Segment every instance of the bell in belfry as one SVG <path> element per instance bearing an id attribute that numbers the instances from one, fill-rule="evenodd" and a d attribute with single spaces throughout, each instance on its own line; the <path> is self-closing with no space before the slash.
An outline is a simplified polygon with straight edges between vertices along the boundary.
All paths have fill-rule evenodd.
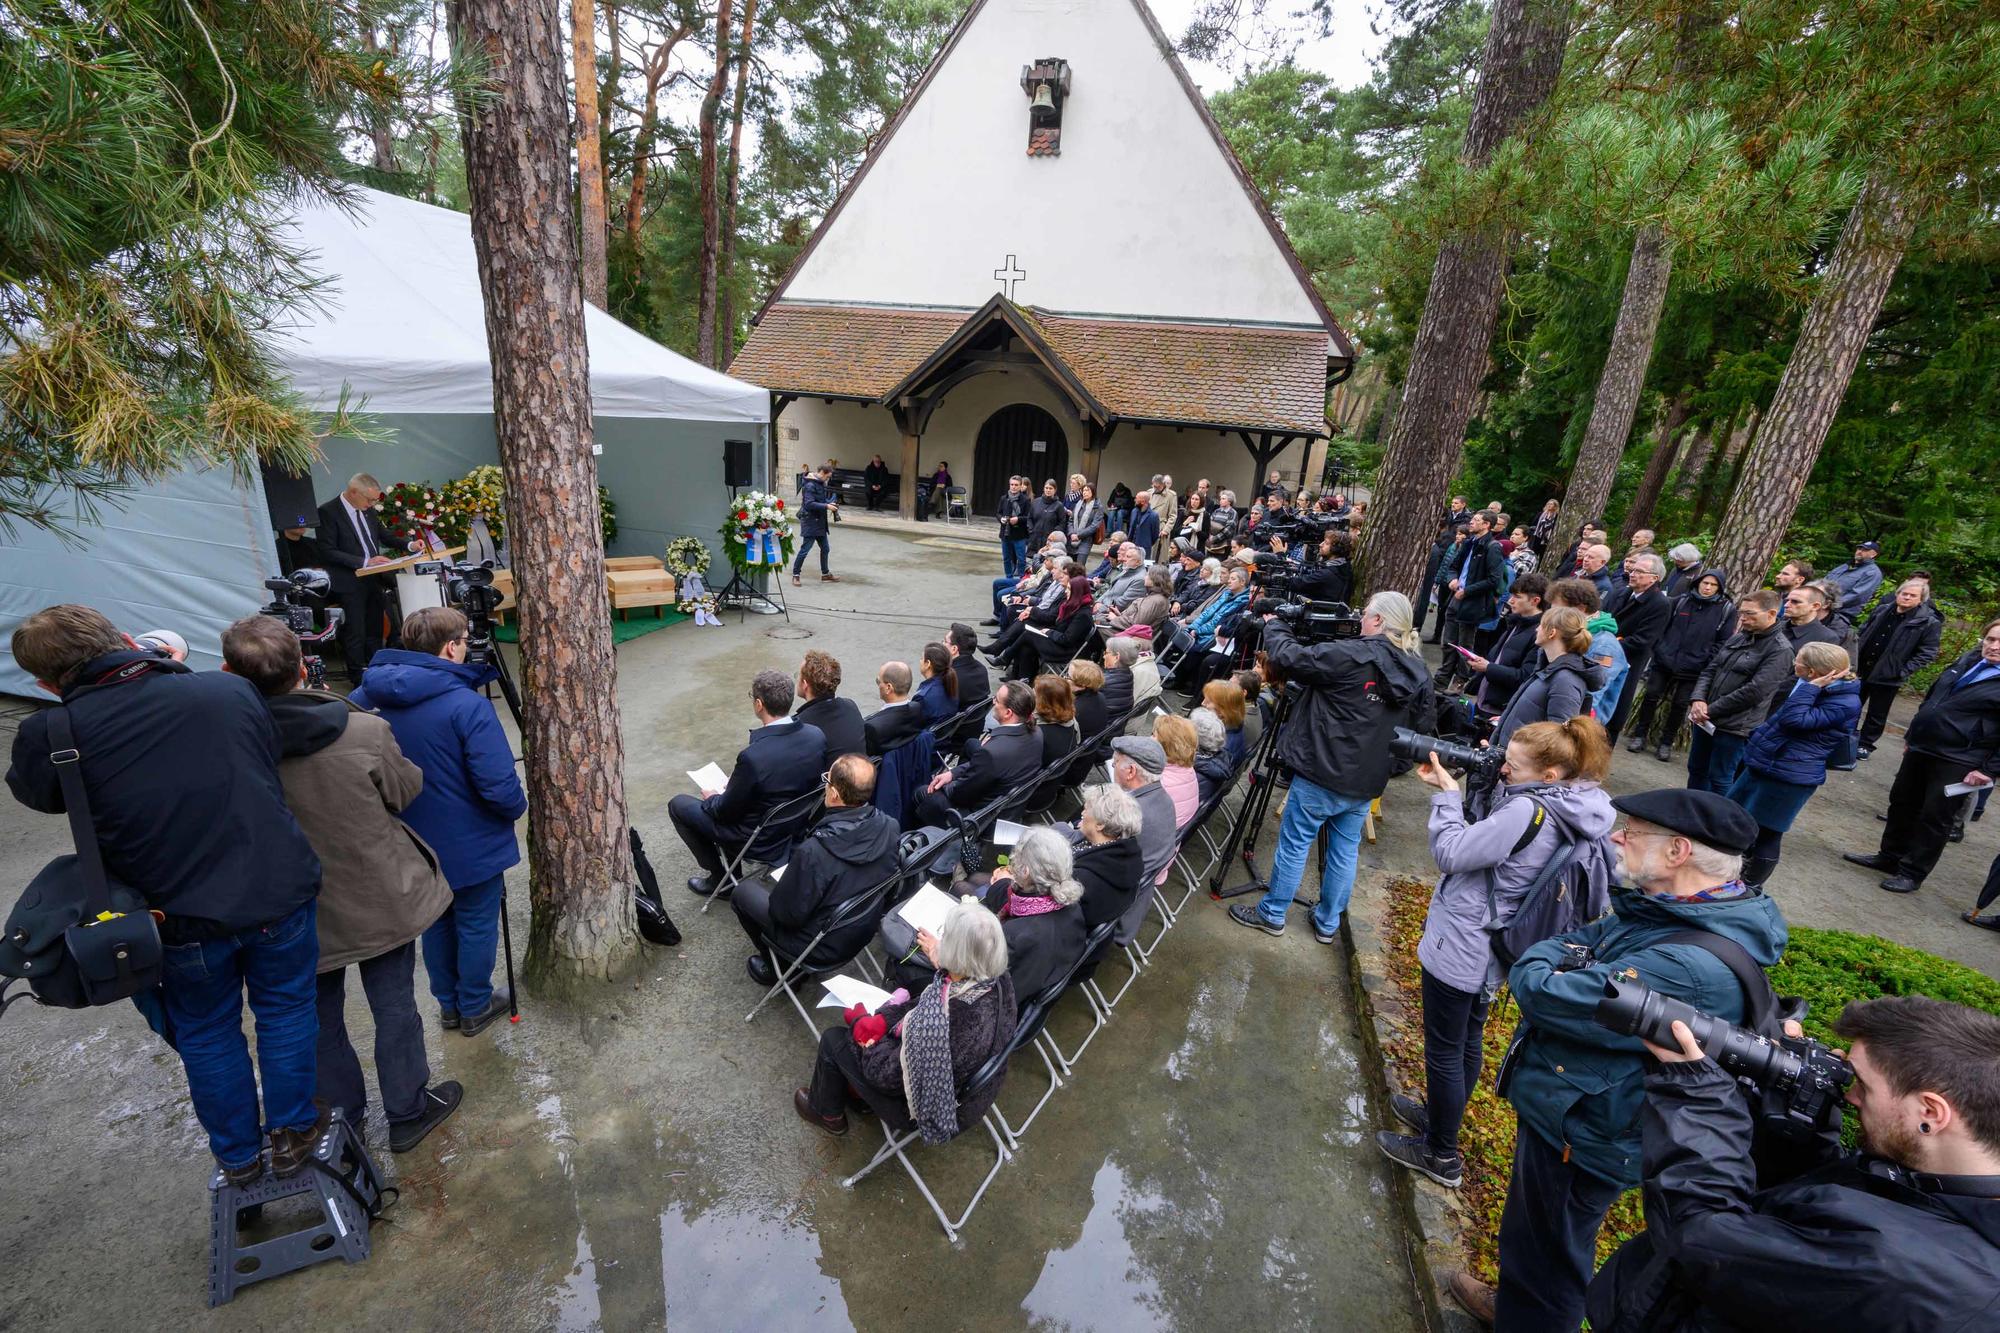
<path id="1" fill-rule="evenodd" d="M 1036 85 L 1031 104 L 1031 111 L 1040 114 L 1054 113 L 1054 104 L 1050 85 L 1046 82 L 1041 82 Z"/>

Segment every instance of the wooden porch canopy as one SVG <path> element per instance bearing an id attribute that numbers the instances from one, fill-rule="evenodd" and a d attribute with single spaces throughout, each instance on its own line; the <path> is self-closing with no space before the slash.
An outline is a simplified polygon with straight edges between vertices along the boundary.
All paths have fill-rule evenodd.
<path id="1" fill-rule="evenodd" d="M 974 313 L 778 302 L 765 311 L 729 373 L 767 386 L 773 394 L 773 419 L 791 402 L 806 396 L 879 405 L 891 411 L 902 435 L 902 509 L 913 514 L 920 441 L 938 404 L 959 382 L 999 367 L 1039 378 L 1069 405 L 1085 428 L 1083 473 L 1095 481 L 1102 451 L 1120 424 L 1176 426 L 1235 434 L 1251 454 L 1260 475 L 1282 450 L 1298 440 L 1324 438 L 1326 390 L 1351 367 L 1350 358 L 1320 329 L 1075 318 L 1020 306 L 997 295 Z"/>

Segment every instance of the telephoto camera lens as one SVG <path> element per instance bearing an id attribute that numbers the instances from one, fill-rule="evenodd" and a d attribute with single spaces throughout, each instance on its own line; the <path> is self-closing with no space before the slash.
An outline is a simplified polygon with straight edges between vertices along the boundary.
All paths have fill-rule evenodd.
<path id="1" fill-rule="evenodd" d="M 1676 1019 L 1686 1025 L 1705 1054 L 1728 1072 L 1763 1087 L 1782 1091 L 1795 1085 L 1804 1066 L 1802 1058 L 1769 1039 L 1706 1014 L 1681 1001 L 1660 994 L 1638 982 L 1612 977 L 1605 982 L 1605 997 L 1596 1009 L 1596 1022 L 1612 1031 L 1638 1037 L 1670 1051 L 1679 1047 L 1670 1027 Z"/>

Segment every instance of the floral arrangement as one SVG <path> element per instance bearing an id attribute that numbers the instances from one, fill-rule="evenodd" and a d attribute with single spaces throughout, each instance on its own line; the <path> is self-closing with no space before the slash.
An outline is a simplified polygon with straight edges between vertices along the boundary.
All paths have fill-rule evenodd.
<path id="1" fill-rule="evenodd" d="M 665 560 L 667 569 L 681 579 L 694 575 L 705 574 L 711 565 L 711 555 L 707 544 L 697 537 L 685 536 L 672 539 L 667 545 Z"/>
<path id="2" fill-rule="evenodd" d="M 505 530 L 505 503 L 503 478 L 499 466 L 483 465 L 456 479 L 435 487 L 401 482 L 387 491 L 382 507 L 382 519 L 392 533 L 407 542 L 419 534 L 398 527 L 399 510 L 427 515 L 431 527 L 452 546 L 465 543 L 473 517 L 483 515 L 495 544 L 503 541 Z M 608 489 L 599 485 L 599 514 L 604 540 L 609 543 L 617 534 L 616 509 Z"/>
<path id="3" fill-rule="evenodd" d="M 731 563 L 740 572 L 755 567 L 781 564 L 792 556 L 796 538 L 796 519 L 779 496 L 753 490 L 736 497 L 731 502 L 720 531 Z"/>
<path id="4" fill-rule="evenodd" d="M 385 491 L 377 512 L 378 519 L 393 538 L 402 546 L 422 539 L 427 528 L 443 535 L 445 518 L 438 489 L 413 483 L 398 483 Z"/>

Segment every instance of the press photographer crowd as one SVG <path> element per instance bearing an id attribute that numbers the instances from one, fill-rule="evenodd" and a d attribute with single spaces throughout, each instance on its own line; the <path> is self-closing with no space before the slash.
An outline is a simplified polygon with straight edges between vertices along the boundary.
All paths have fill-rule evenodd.
<path id="1" fill-rule="evenodd" d="M 1492 1287 L 1457 1273 L 1449 1292 L 1471 1315 L 1504 1331 L 1772 1328 L 2000 1329 L 2000 1016 L 1916 995 L 1855 1002 L 1833 1020 L 1840 1051 L 1807 1038 L 1802 1007 L 1771 988 L 1789 928 L 1771 886 L 1788 833 L 1825 780 L 1883 747 L 1897 692 L 1939 655 L 1943 620 L 1919 571 L 1887 581 L 1871 540 L 1825 577 L 1794 560 L 1768 588 L 1641 529 L 1619 555 L 1596 524 L 1568 551 L 1551 550 L 1557 501 L 1529 524 L 1451 500 L 1420 587 L 1357 599 L 1350 554 L 1367 505 L 1335 490 L 1294 496 L 1275 470 L 1254 498 L 1161 476 L 1139 492 L 1015 476 L 997 514 L 1003 569 L 982 612 L 873 670 L 864 688 L 827 652 L 749 679 L 741 721 L 755 726 L 731 768 L 668 804 L 703 912 L 726 900 L 746 938 L 748 990 L 805 1009 L 795 987 L 858 967 L 888 998 L 849 1006 L 801 1065 L 795 1114 L 833 1137 L 868 1116 L 888 1143 L 864 1169 L 983 1125 L 1004 1157 L 1021 1132 L 994 1106 L 1010 1057 L 1032 1046 L 1053 1075 L 1076 1062 L 1042 1026 L 1065 995 L 1088 1007 L 1094 1037 L 1207 879 L 1236 924 L 1283 938 L 1318 844 L 1312 940 L 1337 946 L 1373 812 L 1399 775 L 1429 785 L 1428 845 L 1438 873 L 1420 944 L 1424 1095 L 1393 1095 L 1379 1150 L 1448 1189 L 1467 1177 L 1460 1139 L 1495 1004 L 1518 1005 L 1521 1023 L 1492 1084 L 1519 1120 Z M 21 723 L 7 783 L 24 805 L 70 816 L 80 854 L 50 864 L 9 919 L 0 967 L 63 1005 L 131 998 L 181 1058 L 221 1189 L 299 1173 L 334 1119 L 364 1127 L 367 1085 L 343 1020 L 346 969 L 360 970 L 389 1149 L 406 1153 L 460 1106 L 463 1090 L 429 1068 L 414 978 L 419 949 L 439 1026 L 472 1040 L 514 1007 L 494 978 L 524 796 L 488 685 L 506 686 L 478 566 L 441 569 L 448 604 L 389 619 L 358 571 L 385 557 L 372 480 L 360 476 L 322 511 L 316 562 L 273 584 L 273 605 L 224 632 L 222 672 L 190 671 L 172 637 L 131 636 L 86 606 L 50 606 L 14 630 L 13 655 L 61 703 Z M 2000 619 L 1934 680 L 1907 725 L 1879 844 L 1847 854 L 1893 895 L 1919 892 L 1989 795 L 2000 752 Z M 1686 727 L 1685 782 L 1611 796 L 1614 746 L 1670 764 Z M 1641 1188 L 1647 1229 L 1598 1266 L 1596 1241 L 1615 1200 Z M 1249 865 L 1271 803 L 1281 803 L 1267 879 L 1224 888 L 1230 863 Z M 2000 859 L 1966 922 L 2000 931 Z M 315 650 L 337 639 L 349 693 L 325 691 Z M 656 890 L 638 903 L 649 938 L 675 931 Z M 943 908 L 913 921 L 924 881 L 950 885 Z M 246 997 L 258 1032 L 255 1074 L 240 1015 Z"/>

